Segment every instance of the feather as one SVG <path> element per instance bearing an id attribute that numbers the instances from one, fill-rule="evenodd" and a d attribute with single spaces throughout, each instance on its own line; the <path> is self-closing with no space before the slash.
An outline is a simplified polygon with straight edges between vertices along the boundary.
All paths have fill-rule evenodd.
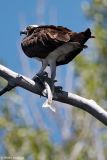
<path id="1" fill-rule="evenodd" d="M 33 58 L 31 57 L 36 57 L 44 59 L 45 58 L 53 51 L 57 48 L 65 43 L 70 42 L 79 42 L 82 46 L 89 38 L 93 37 L 91 36 L 91 32 L 89 28 L 86 31 L 78 33 L 74 32 L 67 28 L 60 26 L 47 25 L 45 26 L 41 26 L 35 27 L 29 28 L 31 27 L 27 27 L 28 34 L 24 38 L 22 41 L 21 45 L 24 52 L 27 56 Z M 82 51 L 82 49 L 78 49 L 78 50 L 73 52 L 69 52 L 67 56 L 61 61 L 56 62 L 56 65 L 61 65 L 69 63 L 70 61 Z"/>

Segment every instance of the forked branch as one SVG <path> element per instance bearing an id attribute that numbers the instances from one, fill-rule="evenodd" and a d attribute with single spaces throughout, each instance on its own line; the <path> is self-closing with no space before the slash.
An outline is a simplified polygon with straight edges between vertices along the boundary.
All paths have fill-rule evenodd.
<path id="1" fill-rule="evenodd" d="M 64 103 L 69 104 L 73 106 L 77 107 L 84 110 L 92 115 L 97 119 L 103 123 L 103 124 L 107 125 L 107 112 L 93 100 L 89 100 L 85 98 L 79 96 L 69 92 L 61 91 L 56 90 L 54 95 L 53 98 L 56 102 L 57 101 Z M 1 93 L 0 95 L 4 94 L 5 92 L 9 91 L 13 88 L 18 86 L 23 88 L 29 91 L 39 95 L 43 96 L 42 92 L 44 88 L 38 82 L 35 82 L 29 78 L 21 75 L 17 73 L 16 73 L 11 70 L 7 68 L 2 65 L 0 65 L 0 76 L 7 80 L 8 81 L 8 85 L 0 92 Z"/>

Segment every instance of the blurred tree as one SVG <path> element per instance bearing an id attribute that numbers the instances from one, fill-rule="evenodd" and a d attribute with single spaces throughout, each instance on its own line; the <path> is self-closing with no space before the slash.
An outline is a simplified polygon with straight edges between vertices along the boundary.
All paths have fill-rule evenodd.
<path id="1" fill-rule="evenodd" d="M 75 66 L 75 82 L 77 82 L 76 88 L 75 89 L 77 94 L 81 95 L 81 96 L 96 100 L 96 101 L 104 107 L 107 103 L 107 73 L 106 69 L 107 65 L 107 44 L 106 46 L 107 40 L 107 1 L 105 0 L 94 0 L 89 2 L 85 2 L 83 6 L 85 11 L 86 17 L 92 22 L 93 26 L 93 30 L 92 32 L 96 37 L 95 39 L 90 41 L 89 45 L 91 48 L 91 50 L 87 50 L 88 54 L 87 53 L 83 54 L 83 53 L 78 56 L 75 60 L 76 65 Z M 78 160 L 83 159 L 103 159 L 103 160 L 107 159 L 107 146 L 105 140 L 106 138 L 107 140 L 107 129 L 99 123 L 95 122 L 95 120 L 90 116 L 86 113 L 83 113 L 83 111 L 76 110 L 78 109 L 73 109 L 73 114 L 76 118 L 74 120 L 75 136 L 76 134 L 78 139 L 82 139 L 85 143 L 85 147 L 81 150 L 81 154 L 79 156 Z"/>
<path id="2" fill-rule="evenodd" d="M 92 47 L 91 53 L 88 49 L 88 53 L 85 57 L 85 55 L 80 55 L 77 59 L 78 69 L 78 73 L 80 76 L 80 80 L 82 80 L 82 84 L 78 90 L 80 91 L 80 93 L 90 97 L 98 101 L 103 104 L 106 103 L 107 99 L 107 75 L 106 69 L 107 63 L 106 59 L 107 57 L 107 45 L 106 47 L 107 39 L 107 2 L 104 0 L 94 0 L 89 3 L 84 3 L 84 8 L 87 18 L 92 21 L 93 25 L 93 30 L 96 37 L 94 41 L 90 40 L 92 41 L 92 44 L 89 45 Z M 84 89 L 83 87 L 84 85 Z"/>

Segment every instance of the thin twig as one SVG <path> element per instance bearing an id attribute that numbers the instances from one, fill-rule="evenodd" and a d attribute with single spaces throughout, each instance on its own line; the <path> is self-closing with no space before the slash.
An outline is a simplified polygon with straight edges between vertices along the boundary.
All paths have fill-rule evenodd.
<path id="1" fill-rule="evenodd" d="M 15 86 L 11 86 L 9 83 L 7 86 L 3 88 L 0 92 L 0 96 L 9 91 L 13 89 Z"/>

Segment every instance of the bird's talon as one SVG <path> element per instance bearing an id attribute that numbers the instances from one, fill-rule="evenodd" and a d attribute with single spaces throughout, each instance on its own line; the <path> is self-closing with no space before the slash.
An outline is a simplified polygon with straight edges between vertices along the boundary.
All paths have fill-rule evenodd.
<path id="1" fill-rule="evenodd" d="M 34 81 L 36 81 L 38 77 L 36 74 L 32 79 Z"/>
<path id="2" fill-rule="evenodd" d="M 44 79 L 41 78 L 43 77 L 38 77 L 40 76 L 36 75 L 31 79 L 34 81 L 38 83 L 44 88 Z"/>
<path id="3" fill-rule="evenodd" d="M 58 80 L 54 80 L 54 83 L 58 82 L 56 81 Z"/>
<path id="4" fill-rule="evenodd" d="M 47 72 L 43 72 L 43 76 L 44 76 L 48 77 L 48 73 Z"/>
<path id="5" fill-rule="evenodd" d="M 39 77 L 48 77 L 48 73 L 44 71 L 45 72 L 43 72 L 39 74 L 40 73 L 35 74 Z"/>
<path id="6" fill-rule="evenodd" d="M 61 86 L 55 86 L 55 90 L 58 91 L 62 91 L 63 87 Z"/>

